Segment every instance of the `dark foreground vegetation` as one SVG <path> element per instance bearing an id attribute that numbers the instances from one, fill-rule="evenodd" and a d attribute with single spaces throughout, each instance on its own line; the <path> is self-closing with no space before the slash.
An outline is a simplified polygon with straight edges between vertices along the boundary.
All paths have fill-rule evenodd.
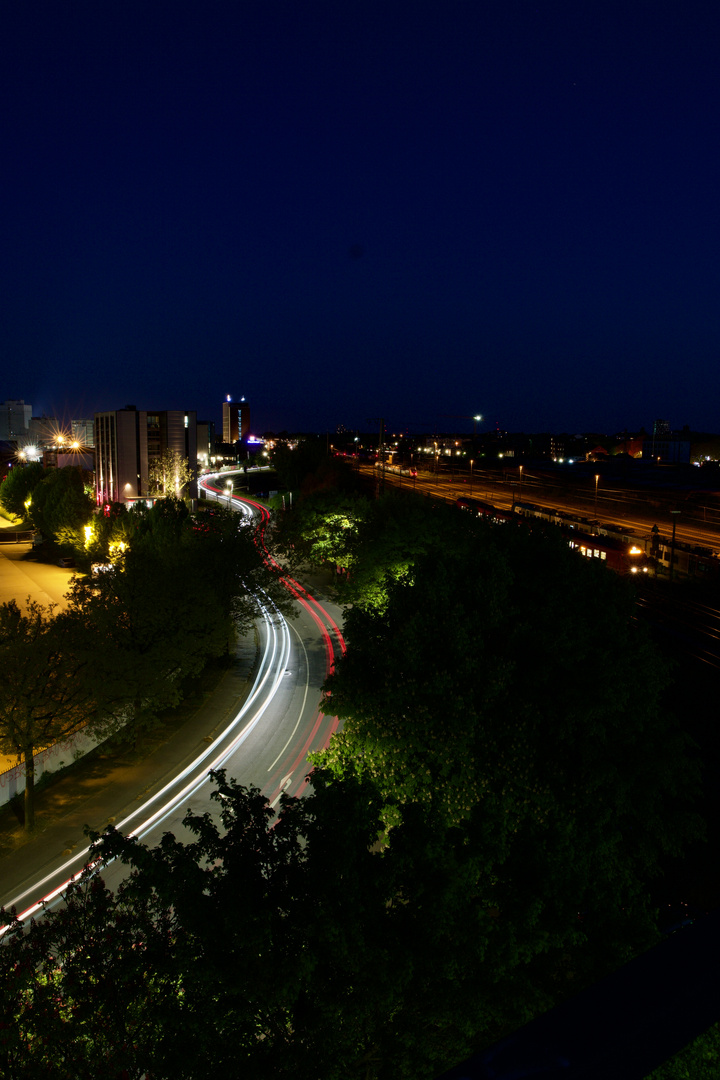
<path id="1" fill-rule="evenodd" d="M 277 820 L 260 795 L 217 776 L 218 814 L 186 820 L 197 840 L 183 845 L 169 835 L 152 851 L 111 831 L 99 839 L 98 858 L 124 859 L 133 871 L 113 897 L 95 873 L 70 892 L 65 906 L 28 928 L 13 928 L 0 951 L 5 1067 L 10 1076 L 198 1077 L 431 1078 L 658 941 L 658 912 L 652 889 L 668 857 L 678 857 L 703 834 L 695 803 L 701 782 L 696 750 L 664 705 L 669 671 L 634 616 L 634 595 L 622 581 L 545 535 L 492 526 L 446 506 L 411 497 L 367 499 L 325 461 L 276 527 L 275 544 L 288 562 L 329 567 L 346 602 L 347 653 L 327 683 L 324 707 L 344 718 L 343 731 L 316 761 L 311 794 L 301 802 L 284 800 Z"/>

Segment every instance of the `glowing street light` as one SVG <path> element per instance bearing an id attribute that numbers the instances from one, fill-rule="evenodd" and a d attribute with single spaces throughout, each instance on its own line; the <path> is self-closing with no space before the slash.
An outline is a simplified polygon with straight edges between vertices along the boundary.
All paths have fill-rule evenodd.
<path id="1" fill-rule="evenodd" d="M 594 510 L 594 515 L 597 519 L 597 506 L 598 490 L 599 474 L 595 474 L 595 487 Z"/>
<path id="2" fill-rule="evenodd" d="M 470 493 L 472 496 L 473 482 L 473 466 L 474 462 L 473 459 L 470 459 Z"/>

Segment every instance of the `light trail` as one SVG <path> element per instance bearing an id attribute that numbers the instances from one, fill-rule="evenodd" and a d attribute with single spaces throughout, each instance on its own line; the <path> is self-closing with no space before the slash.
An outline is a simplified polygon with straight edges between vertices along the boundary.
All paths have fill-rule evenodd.
<path id="1" fill-rule="evenodd" d="M 291 652 L 290 626 L 270 601 L 256 598 L 266 632 L 265 648 L 249 696 L 222 733 L 167 784 L 116 825 L 120 831 L 155 807 L 154 811 L 127 834 L 140 840 L 174 813 L 181 802 L 194 795 L 208 782 L 209 773 L 218 770 L 249 736 L 267 711 L 282 684 Z M 5 903 L 8 909 L 20 906 L 59 875 L 64 879 L 17 915 L 18 921 L 23 922 L 56 901 L 73 881 L 77 880 L 88 866 L 86 860 L 90 853 L 89 845 Z M 321 604 L 297 581 L 288 577 L 282 577 L 283 584 L 303 608 L 318 628 L 326 652 L 326 675 L 333 671 L 335 654 L 330 633 L 334 635 L 342 653 L 346 650 L 344 638 L 336 622 Z M 229 502 L 250 524 L 255 515 L 260 518 L 258 533 L 265 559 L 277 572 L 282 570 L 269 553 L 264 542 L 264 530 L 270 516 L 267 508 L 253 500 L 232 496 Z M 293 773 L 304 760 L 325 717 L 323 713 L 318 713 L 309 734 L 271 802 L 274 808 L 283 792 L 292 786 Z M 308 686 L 306 682 L 301 708 L 291 736 L 267 772 L 271 772 L 287 751 L 298 729 L 307 700 Z M 202 487 L 214 494 L 217 503 L 228 497 L 226 493 L 210 484 L 209 479 L 200 481 Z M 338 717 L 333 717 L 325 745 L 339 725 Z M 307 774 L 301 779 L 296 797 L 302 793 L 308 782 Z M 0 940 L 8 929 L 0 928 Z M 300 638 L 307 666 L 307 653 Z"/>
<path id="2" fill-rule="evenodd" d="M 231 754 L 243 743 L 262 717 L 274 698 L 281 683 L 290 652 L 290 636 L 287 621 L 277 611 L 260 604 L 261 614 L 268 632 L 264 653 L 250 695 L 218 739 L 224 740 L 244 722 L 242 729 L 217 754 L 217 743 L 207 747 L 171 781 L 118 823 L 119 830 L 128 825 L 169 793 L 173 792 L 153 813 L 128 834 L 140 839 L 169 816 L 183 800 L 197 792 L 207 781 L 209 773 L 220 768 Z M 75 880 L 82 874 L 90 849 L 89 845 L 4 905 L 18 908 L 30 893 L 35 893 L 59 874 L 63 875 L 80 862 L 81 868 L 16 916 L 21 922 L 35 914 L 55 899 Z M 173 790 L 189 777 L 194 777 L 178 790 Z M 4 927 L 0 932 L 0 937 L 7 931 Z"/>

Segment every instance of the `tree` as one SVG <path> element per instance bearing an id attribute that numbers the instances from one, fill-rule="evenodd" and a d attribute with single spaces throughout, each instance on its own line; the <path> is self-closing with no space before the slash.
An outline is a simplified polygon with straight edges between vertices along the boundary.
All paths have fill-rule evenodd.
<path id="1" fill-rule="evenodd" d="M 720 1072 L 720 1024 L 716 1023 L 713 1027 L 696 1039 L 668 1061 L 654 1070 L 646 1080 L 715 1080 Z"/>
<path id="2" fill-rule="evenodd" d="M 92 658 L 73 632 L 73 620 L 62 613 L 54 617 L 52 607 L 45 608 L 37 602 L 28 600 L 27 613 L 23 615 L 14 600 L 0 605 L 0 746 L 6 754 L 21 754 L 25 765 L 25 831 L 34 829 L 34 789 L 35 783 L 34 752 L 78 731 L 95 717 L 95 703 L 86 675 Z"/>
<path id="3" fill-rule="evenodd" d="M 128 510 L 125 504 L 115 502 L 102 512 L 94 515 L 84 543 L 82 553 L 77 553 L 81 562 L 84 558 L 88 564 L 93 563 L 107 564 L 118 561 L 130 545 L 138 527 L 138 515 L 133 511 Z"/>
<path id="4" fill-rule="evenodd" d="M 307 476 L 313 474 L 327 454 L 326 440 L 316 436 L 299 440 L 293 449 L 285 442 L 279 442 L 274 449 L 272 457 L 272 464 L 277 473 L 281 486 L 289 490 L 298 490 Z"/>
<path id="5" fill-rule="evenodd" d="M 153 496 L 173 496 L 177 499 L 181 497 L 182 490 L 194 479 L 195 475 L 188 459 L 183 457 L 178 450 L 166 449 L 159 458 L 153 461 L 149 468 L 148 479 L 148 495 Z"/>
<path id="6" fill-rule="evenodd" d="M 30 512 L 34 524 L 45 536 L 60 540 L 76 548 L 82 548 L 84 541 L 83 529 L 93 517 L 94 507 L 92 499 L 86 494 L 81 470 L 72 465 L 59 469 L 47 470 L 45 476 L 33 491 Z"/>
<path id="7" fill-rule="evenodd" d="M 182 501 L 169 498 L 129 515 L 134 527 L 129 546 L 120 559 L 92 579 L 74 579 L 70 595 L 72 608 L 96 633 L 97 653 L 93 671 L 98 693 L 116 703 L 116 719 L 122 718 L 136 736 L 155 722 L 160 712 L 181 702 L 187 678 L 197 675 L 210 658 L 225 655 L 232 633 L 247 631 L 257 614 L 256 594 L 261 590 L 275 598 L 276 604 L 287 607 L 289 601 L 276 576 L 264 563 L 250 528 L 238 528 L 237 516 L 218 507 L 191 516 Z"/>
<path id="8" fill-rule="evenodd" d="M 27 464 L 14 466 L 0 485 L 0 505 L 10 513 L 20 518 L 24 519 L 28 516 L 26 502 L 45 475 L 45 468 L 38 462 L 32 462 Z"/>
<path id="9" fill-rule="evenodd" d="M 352 565 L 351 541 L 366 510 L 367 503 L 357 495 L 341 494 L 334 490 L 326 491 L 320 490 L 296 500 L 293 510 L 285 512 L 275 520 L 276 530 L 273 541 L 278 554 L 291 566 L 306 564 L 319 567 L 330 565 L 335 569 L 349 570 Z"/>
<path id="10" fill-rule="evenodd" d="M 427 529 L 407 539 L 406 554 L 380 576 L 376 549 L 368 555 L 368 594 L 361 595 L 363 541 L 375 535 L 372 521 L 359 531 L 354 603 L 345 613 L 346 652 L 327 681 L 325 707 L 344 719 L 343 731 L 315 759 L 340 776 L 369 777 L 385 802 L 384 817 L 390 827 L 403 819 L 405 808 L 422 807 L 451 825 L 473 820 L 480 808 L 498 854 L 492 871 L 494 906 L 517 927 L 519 944 L 543 925 L 550 942 L 558 927 L 570 926 L 581 911 L 591 938 L 619 961 L 653 932 L 646 891 L 663 853 L 678 853 L 700 828 L 690 806 L 699 775 L 687 742 L 663 709 L 660 696 L 668 675 L 633 618 L 633 593 L 606 569 L 583 561 L 560 539 L 507 526 L 499 529 L 450 508 L 426 512 Z M 423 515 L 407 517 L 408 533 L 416 531 Z"/>
<path id="11" fill-rule="evenodd" d="M 169 834 L 152 850 L 109 829 L 92 858 L 121 859 L 131 871 L 114 896 L 93 872 L 67 891 L 66 902 L 23 930 L 16 926 L 0 952 L 0 1016 L 5 1034 L 5 1070 L 20 1080 L 50 1063 L 57 1078 L 149 1074 L 159 1078 L 203 1078 L 209 1075 L 341 1079 L 430 1078 L 469 1052 L 472 1043 L 522 1020 L 528 1009 L 526 969 L 550 948 L 542 926 L 519 941 L 512 920 L 494 914 L 491 869 L 498 842 L 480 819 L 453 829 L 410 812 L 384 849 L 378 849 L 379 801 L 370 786 L 352 779 L 342 783 L 316 771 L 307 799 L 282 799 L 278 819 L 257 789 L 246 789 L 216 775 L 221 828 L 213 816 L 188 813 L 183 824 L 195 839 L 185 844 Z M 556 949 L 577 935 L 573 919 L 554 933 Z M 536 1008 L 552 999 L 547 995 L 530 1000 Z"/>

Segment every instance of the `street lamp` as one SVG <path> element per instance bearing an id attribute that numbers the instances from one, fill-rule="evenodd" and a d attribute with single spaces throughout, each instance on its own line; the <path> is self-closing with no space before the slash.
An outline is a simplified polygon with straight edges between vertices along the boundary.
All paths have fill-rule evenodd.
<path id="1" fill-rule="evenodd" d="M 597 520 L 597 504 L 598 490 L 599 474 L 595 474 L 595 486 L 594 509 L 594 516 Z"/>
<path id="2" fill-rule="evenodd" d="M 474 462 L 473 459 L 470 459 L 470 493 L 472 496 L 473 474 L 473 466 Z"/>
<path id="3" fill-rule="evenodd" d="M 228 500 L 228 507 L 232 506 L 231 505 L 232 496 L 233 488 L 233 484 L 232 480 L 228 480 L 226 483 L 227 496 Z"/>
<path id="4" fill-rule="evenodd" d="M 522 483 L 523 465 L 519 465 L 519 487 L 518 502 L 522 502 Z"/>

